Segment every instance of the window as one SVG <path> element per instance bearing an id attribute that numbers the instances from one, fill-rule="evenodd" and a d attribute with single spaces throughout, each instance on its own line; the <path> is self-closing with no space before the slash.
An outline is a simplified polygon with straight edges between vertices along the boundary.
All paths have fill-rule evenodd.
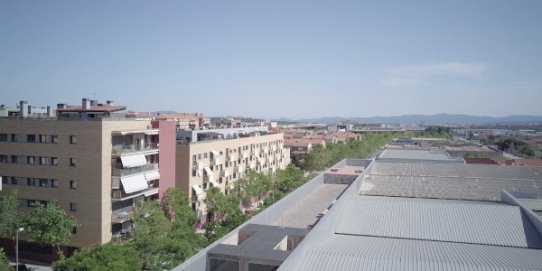
<path id="1" fill-rule="evenodd" d="M 27 200 L 27 207 L 36 207 L 37 205 L 37 204 L 36 200 Z"/>
<path id="2" fill-rule="evenodd" d="M 192 170 L 192 177 L 195 177 L 196 175 L 196 170 Z"/>
<path id="3" fill-rule="evenodd" d="M 0 163 L 8 163 L 8 156 L 6 155 L 0 155 Z"/>
<path id="4" fill-rule="evenodd" d="M 11 134 L 11 142 L 17 142 L 17 135 L 15 134 Z"/>
<path id="5" fill-rule="evenodd" d="M 17 177 L 10 177 L 11 179 L 11 184 L 15 185 L 19 184 L 18 183 Z"/>
<path id="6" fill-rule="evenodd" d="M 77 185 L 76 181 L 72 180 L 71 179 L 69 183 L 70 185 L 70 189 L 74 190 L 77 189 Z"/>
<path id="7" fill-rule="evenodd" d="M 51 164 L 55 166 L 59 165 L 58 164 L 58 157 L 52 157 L 51 160 Z"/>
<path id="8" fill-rule="evenodd" d="M 56 179 L 52 179 L 51 182 L 51 187 L 57 188 L 58 186 L 58 180 Z"/>
<path id="9" fill-rule="evenodd" d="M 51 143 L 55 143 L 54 144 L 58 143 L 58 136 L 56 135 L 51 135 Z"/>
<path id="10" fill-rule="evenodd" d="M 31 143 L 35 143 L 36 141 L 36 136 L 34 135 L 27 135 L 27 142 Z"/>
<path id="11" fill-rule="evenodd" d="M 71 135 L 70 138 L 70 144 L 76 144 L 77 142 L 77 136 L 75 135 Z"/>
<path id="12" fill-rule="evenodd" d="M 8 182 L 8 177 L 4 176 L 2 177 L 1 175 L 0 177 L 2 180 L 2 184 L 7 184 Z"/>
<path id="13" fill-rule="evenodd" d="M 49 164 L 48 157 L 40 157 L 40 165 L 45 165 Z"/>
<path id="14" fill-rule="evenodd" d="M 208 158 L 208 155 L 206 151 L 204 154 L 204 159 Z"/>
<path id="15" fill-rule="evenodd" d="M 47 136 L 45 135 L 39 135 L 39 142 L 42 143 L 47 143 Z"/>
<path id="16" fill-rule="evenodd" d="M 8 140 L 8 134 L 0 134 L 0 142 L 7 142 Z"/>
<path id="17" fill-rule="evenodd" d="M 70 202 L 69 205 L 70 211 L 75 212 L 77 211 L 77 204 L 72 202 Z"/>
<path id="18" fill-rule="evenodd" d="M 70 158 L 70 166 L 72 167 L 76 167 L 77 165 L 77 159 L 75 158 Z"/>
<path id="19" fill-rule="evenodd" d="M 28 156 L 27 159 L 27 163 L 30 164 L 35 164 L 36 162 L 36 157 L 32 156 Z"/>
<path id="20" fill-rule="evenodd" d="M 49 186 L 49 180 L 47 179 L 39 179 L 39 184 L 41 187 L 45 187 Z"/>
<path id="21" fill-rule="evenodd" d="M 193 155 L 192 158 L 193 161 L 196 161 L 196 155 Z"/>
<path id="22" fill-rule="evenodd" d="M 32 186 L 36 185 L 36 184 L 33 178 L 27 178 L 27 184 L 28 186 Z"/>
<path id="23" fill-rule="evenodd" d="M 17 163 L 17 156 L 15 155 L 11 155 L 11 163 Z"/>

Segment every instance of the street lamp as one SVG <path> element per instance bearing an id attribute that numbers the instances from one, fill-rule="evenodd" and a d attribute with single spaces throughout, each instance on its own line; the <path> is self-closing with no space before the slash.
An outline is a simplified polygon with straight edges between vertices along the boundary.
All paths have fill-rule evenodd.
<path id="1" fill-rule="evenodd" d="M 25 230 L 23 229 L 25 228 L 21 227 L 16 230 L 16 271 L 18 271 L 19 267 L 18 252 L 18 238 L 19 232 L 21 232 Z"/>

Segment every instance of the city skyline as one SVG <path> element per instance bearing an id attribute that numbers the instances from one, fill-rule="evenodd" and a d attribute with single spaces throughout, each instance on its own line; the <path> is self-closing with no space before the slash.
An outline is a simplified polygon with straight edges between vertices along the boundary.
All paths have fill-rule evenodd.
<path id="1" fill-rule="evenodd" d="M 103 101 L 110 99 L 135 111 L 156 111 L 199 112 L 212 116 L 245 116 L 298 119 L 330 116 L 361 117 L 418 114 L 456 113 L 483 116 L 542 115 L 538 105 L 542 97 L 542 18 L 540 1 L 446 1 L 442 2 L 418 1 L 383 3 L 375 1 L 337 1 L 332 2 L 292 1 L 255 2 L 250 1 L 154 3 L 141 1 L 89 2 L 52 1 L 38 2 L 0 2 L 0 32 L 4 38 L 0 45 L 0 79 L 1 103 L 13 106 L 20 100 L 28 100 L 31 105 L 54 105 L 59 102 L 78 104 L 82 96 Z"/>

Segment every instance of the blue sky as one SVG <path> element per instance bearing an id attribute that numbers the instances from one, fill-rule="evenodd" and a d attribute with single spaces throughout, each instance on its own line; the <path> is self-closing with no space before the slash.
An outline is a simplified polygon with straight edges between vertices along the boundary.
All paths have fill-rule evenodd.
<path id="1" fill-rule="evenodd" d="M 327 1 L 320 0 L 225 1 L 0 1 L 0 103 L 12 105 L 23 98 L 33 105 L 78 104 L 83 96 L 103 101 L 110 99 L 137 111 L 174 110 L 180 112 L 200 112 L 213 116 L 226 115 L 274 118 L 299 118 L 329 116 L 360 117 L 411 114 L 457 113 L 494 116 L 518 114 L 542 115 L 542 1 L 459 0 L 443 1 Z"/>

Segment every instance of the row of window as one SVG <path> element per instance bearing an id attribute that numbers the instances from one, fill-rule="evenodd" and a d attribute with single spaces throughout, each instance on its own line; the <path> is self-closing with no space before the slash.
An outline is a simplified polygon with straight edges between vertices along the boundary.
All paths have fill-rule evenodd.
<path id="1" fill-rule="evenodd" d="M 27 186 L 32 186 L 47 187 L 58 188 L 59 184 L 58 179 L 35 178 L 26 177 L 4 176 L 3 175 L 2 180 L 2 184 L 20 185 L 24 185 L 26 183 Z M 69 188 L 73 190 L 77 189 L 77 182 L 74 180 L 69 180 Z"/>
<path id="2" fill-rule="evenodd" d="M 26 203 L 25 205 L 30 208 L 32 208 L 36 207 L 41 204 L 42 205 L 47 206 L 48 202 L 49 201 L 40 200 L 28 199 L 26 200 L 22 200 L 24 205 L 24 203 Z M 77 210 L 77 203 L 73 202 L 70 202 L 69 205 L 69 210 L 72 212 L 76 212 Z"/>
<path id="3" fill-rule="evenodd" d="M 258 144 L 254 144 L 242 146 L 237 148 L 226 148 L 226 155 L 230 155 L 230 154 L 249 150 L 250 148 L 254 149 L 255 148 L 261 148 L 265 147 L 269 145 L 273 145 L 275 144 L 282 143 L 282 140 L 275 140 L 277 141 L 266 142 Z M 202 159 L 202 158 L 205 159 L 209 157 L 213 157 L 213 153 L 211 152 L 204 152 L 206 153 L 199 154 L 195 154 L 192 156 L 192 160 L 195 161 Z M 220 150 L 219 155 L 221 155 L 224 153 Z M 271 151 L 270 154 L 271 156 Z"/>
<path id="4" fill-rule="evenodd" d="M 58 135 L 35 134 L 14 134 L 0 133 L 0 142 L 10 142 L 43 143 L 58 144 Z M 69 140 L 70 144 L 77 144 L 77 135 L 70 135 Z"/>
<path id="5" fill-rule="evenodd" d="M 0 154 L 0 163 L 26 164 L 35 165 L 47 165 L 58 166 L 58 157 L 33 156 L 15 155 L 4 155 Z M 77 166 L 77 158 L 69 158 L 69 165 L 73 167 Z"/>

